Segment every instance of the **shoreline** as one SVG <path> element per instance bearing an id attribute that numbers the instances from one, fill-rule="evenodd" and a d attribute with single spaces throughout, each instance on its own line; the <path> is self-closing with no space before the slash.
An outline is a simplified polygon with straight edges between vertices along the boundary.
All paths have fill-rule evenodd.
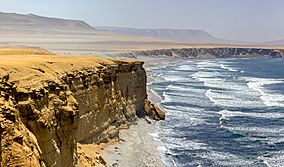
<path id="1" fill-rule="evenodd" d="M 104 158 L 107 163 L 107 167 L 128 167 L 132 166 L 139 167 L 166 167 L 160 156 L 156 145 L 154 139 L 153 135 L 155 130 L 155 126 L 156 122 L 151 120 L 152 124 L 147 123 L 145 119 L 138 119 L 137 124 L 129 126 L 129 129 L 124 129 L 120 130 L 119 135 L 119 141 L 113 144 L 107 145 L 104 149 L 99 152 Z"/>
<path id="2" fill-rule="evenodd" d="M 167 167 L 166 162 L 163 161 L 163 158 L 160 154 L 159 149 L 163 144 L 159 144 L 157 139 L 155 139 L 156 134 L 155 130 L 158 122 L 150 119 L 151 125 L 144 118 L 139 118 L 134 125 L 132 125 L 127 129 L 123 129 L 119 131 L 119 141 L 103 146 L 103 149 L 101 149 L 100 153 L 104 158 L 107 163 L 107 166 L 112 167 L 128 167 L 132 166 L 139 167 Z M 151 83 L 152 79 L 150 75 L 151 68 L 160 68 L 166 64 L 174 60 L 173 58 L 166 58 L 158 59 L 156 58 L 152 59 L 147 58 L 142 60 L 146 62 L 144 67 L 147 72 L 147 83 Z M 147 85 L 148 99 L 155 104 L 161 102 L 162 98 L 150 90 Z"/>

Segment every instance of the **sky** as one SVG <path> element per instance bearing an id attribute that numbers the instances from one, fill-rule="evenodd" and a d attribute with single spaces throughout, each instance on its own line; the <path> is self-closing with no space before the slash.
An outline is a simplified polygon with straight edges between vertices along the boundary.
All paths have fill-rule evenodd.
<path id="1" fill-rule="evenodd" d="M 284 39 L 284 0 L 0 0 L 0 11 L 4 12 L 21 13 L 26 14 L 31 13 L 44 16 L 83 20 L 93 26 L 111 26 L 122 27 L 145 28 L 160 28 L 183 29 L 202 29 L 215 36 L 220 38 L 243 41 L 260 42 L 273 40 Z"/>

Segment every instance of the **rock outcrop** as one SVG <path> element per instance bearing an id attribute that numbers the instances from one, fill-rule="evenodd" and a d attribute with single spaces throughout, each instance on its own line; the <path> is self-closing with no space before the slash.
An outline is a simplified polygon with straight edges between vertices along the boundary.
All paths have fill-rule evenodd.
<path id="1" fill-rule="evenodd" d="M 105 162 L 100 156 L 94 157 L 90 157 L 77 147 L 77 143 L 95 143 L 104 142 L 112 138 L 117 138 L 119 128 L 126 125 L 133 120 L 144 114 L 144 102 L 147 97 L 146 90 L 146 76 L 145 71 L 142 66 L 144 62 L 136 61 L 124 61 L 112 59 L 102 59 L 90 57 L 38 56 L 0 56 L 1 60 L 0 65 L 0 114 L 1 150 L 0 154 L 1 166 L 89 166 L 93 166 L 99 163 L 103 166 Z"/>
<path id="2" fill-rule="evenodd" d="M 255 57 L 265 57 L 280 58 L 284 57 L 284 50 L 280 49 L 273 49 L 251 48 L 225 48 L 227 47 L 221 48 L 216 48 L 212 47 L 214 48 L 194 48 L 174 49 L 170 49 L 152 50 L 138 51 L 126 54 L 124 54 L 124 56 L 133 57 L 141 56 L 154 57 L 170 57 L 189 58 L 234 58 Z"/>
<path id="3" fill-rule="evenodd" d="M 160 120 L 165 120 L 165 112 L 161 110 L 158 106 L 156 106 L 153 104 L 147 99 L 145 101 L 144 108 L 145 114 L 151 118 L 151 119 L 159 121 Z"/>

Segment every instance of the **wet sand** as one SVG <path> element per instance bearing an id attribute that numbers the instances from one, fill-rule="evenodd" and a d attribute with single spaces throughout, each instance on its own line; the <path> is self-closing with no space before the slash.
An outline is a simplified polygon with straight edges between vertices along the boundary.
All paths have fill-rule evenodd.
<path id="1" fill-rule="evenodd" d="M 152 124 L 147 123 L 144 119 L 138 119 L 137 123 L 136 125 L 132 125 L 129 129 L 121 130 L 119 135 L 120 137 L 119 142 L 115 143 L 116 144 L 109 145 L 102 150 L 101 153 L 104 158 L 109 166 L 114 167 L 163 167 L 165 166 L 162 161 L 155 144 L 152 136 L 150 135 L 154 133 L 155 122 L 151 120 Z"/>

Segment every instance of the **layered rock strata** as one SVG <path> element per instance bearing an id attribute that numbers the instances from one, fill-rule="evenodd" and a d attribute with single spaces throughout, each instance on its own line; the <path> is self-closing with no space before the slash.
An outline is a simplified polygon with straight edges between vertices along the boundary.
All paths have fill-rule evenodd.
<path id="1" fill-rule="evenodd" d="M 194 48 L 174 49 L 170 49 L 152 50 L 138 51 L 126 54 L 123 56 L 134 57 L 140 56 L 155 57 L 170 57 L 189 58 L 232 58 L 253 57 L 263 57 L 282 58 L 284 55 L 284 50 L 282 49 L 273 49 L 251 48 L 229 48 L 223 47 L 225 48 Z"/>
<path id="2" fill-rule="evenodd" d="M 136 119 L 137 115 L 139 116 L 143 115 L 144 102 L 147 97 L 146 90 L 146 76 L 145 71 L 142 66 L 144 62 L 134 61 L 123 61 L 112 59 L 103 59 L 88 57 L 33 56 L 0 56 L 1 60 L 0 65 L 0 102 L 1 162 L 1 166 L 94 166 L 97 162 L 104 166 L 104 161 L 99 155 L 96 157 L 90 157 L 84 154 L 77 145 L 78 142 L 83 143 L 95 143 L 104 142 L 112 138 L 117 138 L 119 128 Z"/>

